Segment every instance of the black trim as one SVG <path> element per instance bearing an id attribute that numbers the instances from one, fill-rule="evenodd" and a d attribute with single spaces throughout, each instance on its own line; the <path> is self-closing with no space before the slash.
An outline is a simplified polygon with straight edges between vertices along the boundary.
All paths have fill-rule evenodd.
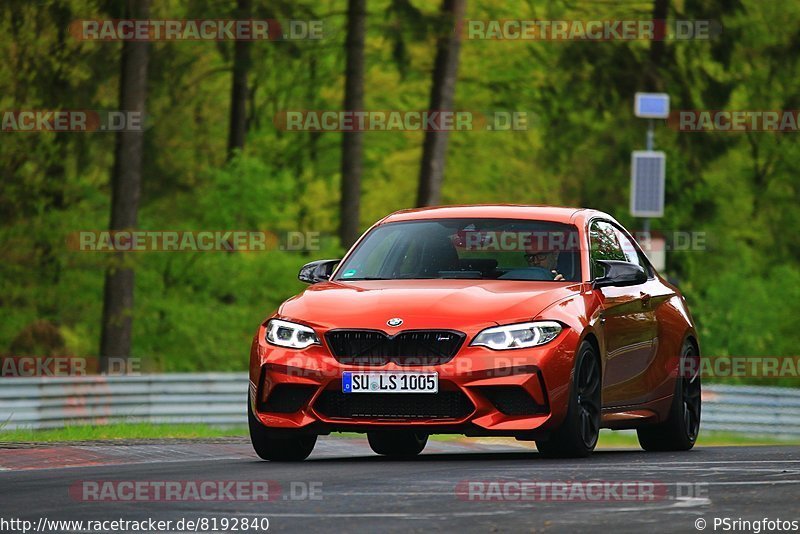
<path id="1" fill-rule="evenodd" d="M 297 412 L 306 405 L 318 388 L 318 386 L 313 385 L 291 384 L 286 384 L 282 383 L 274 386 L 270 392 L 268 397 L 259 411 L 265 412 L 289 414 Z"/>
<path id="2" fill-rule="evenodd" d="M 513 386 L 501 385 L 499 386 L 484 386 L 476 389 L 500 412 L 505 415 L 513 416 L 534 415 L 545 414 L 549 411 L 546 405 L 540 405 L 522 386 Z"/>
<path id="3" fill-rule="evenodd" d="M 441 390 L 437 393 L 399 393 L 395 394 L 377 393 L 343 393 L 339 382 L 339 388 L 323 390 L 313 404 L 314 410 L 324 417 L 330 419 L 344 419 L 348 420 L 375 419 L 407 421 L 448 420 L 461 420 L 474 413 L 475 407 L 467 395 L 459 389 Z"/>
<path id="4" fill-rule="evenodd" d="M 449 362 L 458 352 L 466 340 L 466 334 L 460 331 L 443 329 L 420 329 L 404 330 L 391 335 L 381 330 L 369 329 L 333 329 L 325 333 L 324 337 L 330 353 L 340 364 L 378 366 L 392 362 L 402 366 L 416 366 L 439 365 Z M 448 336 L 449 339 L 441 340 L 438 336 Z"/>

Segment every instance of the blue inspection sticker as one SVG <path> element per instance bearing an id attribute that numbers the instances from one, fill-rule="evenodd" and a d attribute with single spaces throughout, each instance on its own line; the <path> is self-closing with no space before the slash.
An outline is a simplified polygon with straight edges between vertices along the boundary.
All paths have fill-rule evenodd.
<path id="1" fill-rule="evenodd" d="M 352 392 L 352 372 L 344 371 L 342 378 L 342 390 L 344 393 L 348 393 Z"/>
<path id="2" fill-rule="evenodd" d="M 351 269 L 346 271 L 342 274 L 342 277 L 350 277 L 354 276 L 357 272 L 357 270 L 355 269 Z"/>

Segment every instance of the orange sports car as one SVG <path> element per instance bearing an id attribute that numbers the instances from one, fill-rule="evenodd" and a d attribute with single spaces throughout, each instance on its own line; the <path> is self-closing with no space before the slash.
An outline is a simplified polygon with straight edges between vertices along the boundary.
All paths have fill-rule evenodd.
<path id="1" fill-rule="evenodd" d="M 260 325 L 251 345 L 248 406 L 251 441 L 258 456 L 268 460 L 303 460 L 312 452 L 318 436 L 339 431 L 366 433 L 372 450 L 381 455 L 407 457 L 421 453 L 430 434 L 453 433 L 471 436 L 512 436 L 520 440 L 534 440 L 541 455 L 584 457 L 596 447 L 600 428 L 637 429 L 640 445 L 647 450 L 689 450 L 698 436 L 701 406 L 699 374 L 685 369 L 698 369 L 699 343 L 692 318 L 681 292 L 658 274 L 631 235 L 610 216 L 597 210 L 532 206 L 486 205 L 443 207 L 398 211 L 375 223 L 341 260 L 321 260 L 304 265 L 298 277 L 311 286 L 288 300 Z"/>

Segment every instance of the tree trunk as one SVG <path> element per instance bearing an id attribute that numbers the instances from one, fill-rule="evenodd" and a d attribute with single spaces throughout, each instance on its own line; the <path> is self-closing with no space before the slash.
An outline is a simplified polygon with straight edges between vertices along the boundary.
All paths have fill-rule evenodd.
<path id="1" fill-rule="evenodd" d="M 652 40 L 650 44 L 649 55 L 649 63 L 647 67 L 645 80 L 646 90 L 655 92 L 659 92 L 663 91 L 663 80 L 660 71 L 663 65 L 665 50 L 665 39 L 659 40 Z M 652 17 L 654 21 L 658 21 L 664 23 L 664 32 L 666 35 L 666 20 L 668 16 L 669 4 L 669 0 L 654 0 Z"/>
<path id="2" fill-rule="evenodd" d="M 466 0 L 443 0 L 441 11 L 445 23 L 450 27 L 450 31 L 441 30 L 437 42 L 437 51 L 434 68 L 429 110 L 434 111 L 451 110 L 457 76 L 461 36 L 459 29 L 466 10 Z M 418 190 L 417 207 L 435 205 L 440 202 L 448 137 L 448 131 L 428 131 L 425 135 Z"/>
<path id="3" fill-rule="evenodd" d="M 115 253 L 112 264 L 106 270 L 100 353 L 101 371 L 109 371 L 109 358 L 127 359 L 130 355 L 132 336 L 132 318 L 134 287 L 134 270 L 125 264 L 125 253 Z M 111 183 L 111 230 L 132 229 L 137 226 L 141 187 L 141 173 L 143 157 L 143 131 L 119 131 L 116 138 L 115 161 Z M 144 116 L 145 110 L 149 43 L 145 42 L 124 41 L 122 46 L 119 107 L 122 112 L 137 112 Z M 149 0 L 127 0 L 126 17 L 147 20 L 149 12 Z"/>
<path id="4" fill-rule="evenodd" d="M 340 220 L 339 234 L 342 246 L 349 247 L 359 238 L 362 159 L 362 133 L 357 131 L 343 132 L 342 145 Z M 364 46 L 366 27 L 366 0 L 348 0 L 348 25 L 346 41 L 346 63 L 344 109 L 356 111 L 364 109 Z"/>
<path id="5" fill-rule="evenodd" d="M 246 104 L 248 97 L 248 85 L 247 81 L 250 64 L 250 53 L 251 41 L 237 40 L 234 44 L 233 75 L 231 98 L 230 117 L 227 157 L 229 161 L 237 151 L 244 149 L 247 126 Z M 252 8 L 250 0 L 237 0 L 237 20 L 247 20 L 251 18 Z"/>

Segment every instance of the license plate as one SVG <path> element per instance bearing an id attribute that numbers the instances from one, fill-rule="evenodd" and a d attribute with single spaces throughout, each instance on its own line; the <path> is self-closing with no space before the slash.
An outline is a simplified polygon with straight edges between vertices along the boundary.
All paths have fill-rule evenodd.
<path id="1" fill-rule="evenodd" d="M 438 373 L 432 372 L 366 372 L 344 371 L 342 378 L 342 393 L 438 393 Z"/>

